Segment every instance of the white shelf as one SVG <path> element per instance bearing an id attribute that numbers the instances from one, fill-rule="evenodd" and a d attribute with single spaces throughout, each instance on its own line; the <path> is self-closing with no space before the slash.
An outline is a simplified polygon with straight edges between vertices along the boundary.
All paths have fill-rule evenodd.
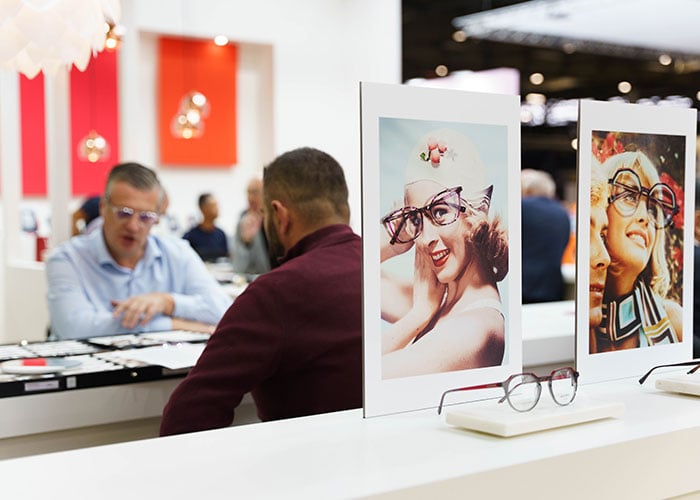
<path id="1" fill-rule="evenodd" d="M 97 491 L 101 499 L 148 498 L 188 499 L 206 497 L 334 499 L 351 497 L 400 498 L 580 498 L 665 498 L 700 490 L 693 444 L 700 441 L 700 408 L 696 398 L 658 391 L 651 380 L 641 387 L 634 378 L 579 387 L 579 396 L 623 404 L 627 408 L 623 418 L 612 418 L 504 439 L 448 426 L 434 409 L 363 420 L 361 410 L 357 410 L 72 451 L 11 460 L 0 461 L 0 475 L 3 479 L 3 497 L 20 498 L 30 491 L 37 498 L 62 497 L 93 498 Z M 640 464 L 647 462 L 653 449 L 653 464 L 672 464 L 649 473 L 640 472 Z M 78 480 L 66 482 L 66 471 L 79 472 Z"/>

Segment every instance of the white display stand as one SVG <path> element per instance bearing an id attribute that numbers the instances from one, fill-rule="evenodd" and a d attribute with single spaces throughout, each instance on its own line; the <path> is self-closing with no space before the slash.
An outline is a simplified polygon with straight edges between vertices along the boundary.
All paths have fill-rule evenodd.
<path id="1" fill-rule="evenodd" d="M 448 424 L 466 429 L 504 437 L 508 437 L 589 422 L 606 418 L 617 417 L 622 417 L 625 410 L 624 404 L 615 402 L 597 401 L 579 397 L 571 404 L 567 406 L 557 406 L 554 402 L 543 399 L 548 395 L 543 395 L 537 406 L 529 412 L 518 412 L 509 407 L 507 403 L 500 404 L 495 401 L 491 401 L 487 404 L 472 404 L 462 405 L 457 409 L 451 409 L 446 412 L 445 420 Z"/>
<path id="2" fill-rule="evenodd" d="M 690 375 L 683 373 L 676 375 L 657 379 L 655 384 L 656 388 L 665 391 L 678 393 L 696 396 L 700 396 L 700 374 L 698 373 Z"/>
<path id="3" fill-rule="evenodd" d="M 625 404 L 625 418 L 613 418 L 505 439 L 446 426 L 435 409 L 363 420 L 361 409 L 182 435 L 1 461 L 2 498 L 42 499 L 55 498 L 118 500 L 137 498 L 163 498 L 171 500 L 202 498 L 271 498 L 325 500 L 353 498 L 412 499 L 514 498 L 518 499 L 669 498 L 700 491 L 695 444 L 700 441 L 700 408 L 697 398 L 655 390 L 652 379 L 641 387 L 634 378 L 580 386 L 578 397 Z M 668 466 L 645 468 L 651 462 Z"/>

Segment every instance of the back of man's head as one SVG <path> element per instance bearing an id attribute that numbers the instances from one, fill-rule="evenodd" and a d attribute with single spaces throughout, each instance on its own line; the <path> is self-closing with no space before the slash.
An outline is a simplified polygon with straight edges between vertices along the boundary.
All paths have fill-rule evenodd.
<path id="1" fill-rule="evenodd" d="M 532 169 L 523 169 L 521 172 L 521 181 L 522 197 L 527 197 L 531 196 L 536 197 L 554 198 L 556 194 L 556 185 L 550 174 L 544 171 Z"/>
<path id="2" fill-rule="evenodd" d="M 348 190 L 343 170 L 339 163 L 331 156 L 317 149 L 306 147 L 290 151 L 279 156 L 264 169 L 263 178 L 265 203 L 268 207 L 272 200 L 279 200 L 296 212 L 307 226 L 319 226 L 330 223 L 349 222 Z"/>
<path id="3" fill-rule="evenodd" d="M 198 208 L 203 209 L 205 205 L 209 200 L 212 196 L 212 194 L 210 193 L 202 193 L 198 198 Z"/>
<path id="4" fill-rule="evenodd" d="M 154 171 L 140 164 L 131 162 L 119 164 L 113 167 L 108 176 L 105 191 L 105 198 L 109 200 L 113 184 L 119 182 L 123 182 L 141 191 L 150 191 L 156 188 L 160 189 L 161 193 L 161 202 L 162 204 L 163 191 L 157 176 Z"/>

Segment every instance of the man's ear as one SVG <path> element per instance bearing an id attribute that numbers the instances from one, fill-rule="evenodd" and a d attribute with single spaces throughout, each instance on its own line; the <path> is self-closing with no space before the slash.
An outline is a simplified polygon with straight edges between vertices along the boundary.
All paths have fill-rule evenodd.
<path id="1" fill-rule="evenodd" d="M 290 214 L 288 209 L 283 203 L 278 200 L 272 200 L 271 205 L 273 220 L 280 236 L 284 235 L 288 232 L 290 224 Z"/>

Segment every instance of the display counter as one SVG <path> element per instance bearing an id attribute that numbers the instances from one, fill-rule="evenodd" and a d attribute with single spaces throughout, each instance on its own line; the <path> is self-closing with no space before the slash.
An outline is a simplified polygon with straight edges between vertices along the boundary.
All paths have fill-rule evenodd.
<path id="1" fill-rule="evenodd" d="M 447 426 L 434 409 L 363 420 L 361 410 L 356 410 L 133 442 L 11 460 L 0 461 L 0 475 L 3 479 L 3 496 L 10 498 L 159 498 L 178 499 L 235 497 L 240 498 L 302 498 L 306 499 L 379 498 L 666 498 L 700 490 L 695 444 L 700 442 L 700 401 L 696 398 L 657 391 L 651 378 L 643 388 L 634 378 L 579 387 L 579 397 L 625 404 L 624 416 L 508 438 L 501 438 Z M 80 475 L 75 481 L 67 479 L 68 474 Z"/>
<path id="2" fill-rule="evenodd" d="M 53 381 L 54 386 L 41 391 L 26 391 L 16 383 L 16 378 L 0 375 L 0 406 L 0 459 L 152 437 L 157 435 L 162 410 L 172 391 L 187 371 L 175 371 L 140 363 L 131 362 L 127 365 L 130 370 L 113 370 L 83 375 L 70 382 L 71 372 L 55 377 L 45 377 L 38 381 Z M 523 363 L 526 369 L 541 373 L 548 372 L 553 366 L 572 365 L 574 357 L 574 301 L 523 305 L 522 329 L 523 333 Z M 254 403 L 250 396 L 246 395 L 236 413 L 235 425 L 258 422 Z M 32 343 L 31 346 L 58 345 L 57 343 Z M 86 354 L 94 356 L 95 348 Z M 121 344 L 118 352 L 125 352 Z M 13 346 L 0 346 L 7 349 Z"/>
<path id="3" fill-rule="evenodd" d="M 100 337 L 93 339 L 0 345 L 0 459 L 157 436 L 162 410 L 174 389 L 194 363 L 208 336 L 191 332 L 158 332 L 152 334 Z M 47 356 L 78 362 L 77 366 L 64 371 L 41 373 L 43 366 L 30 363 L 21 367 L 21 360 L 31 360 L 38 356 Z M 252 399 L 246 395 L 237 414 L 236 424 L 259 422 Z M 171 344 L 168 340 L 180 340 L 180 344 Z"/>

